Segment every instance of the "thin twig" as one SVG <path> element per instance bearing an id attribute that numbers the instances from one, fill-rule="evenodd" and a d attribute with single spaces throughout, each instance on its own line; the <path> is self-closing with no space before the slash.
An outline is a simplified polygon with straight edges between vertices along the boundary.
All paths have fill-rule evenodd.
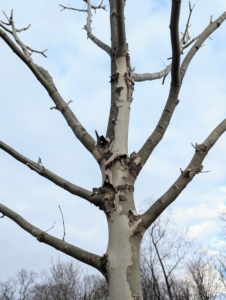
<path id="1" fill-rule="evenodd" d="M 60 205 L 58 205 L 59 208 L 61 213 L 63 225 L 63 230 L 64 232 L 62 240 L 65 241 L 65 239 L 64 239 L 66 234 L 65 227 L 64 219 L 62 211 Z"/>
<path id="2" fill-rule="evenodd" d="M 54 228 L 55 222 L 55 220 L 53 224 L 52 226 L 53 227 L 51 227 L 47 230 L 44 232 L 46 233 L 53 228 Z"/>

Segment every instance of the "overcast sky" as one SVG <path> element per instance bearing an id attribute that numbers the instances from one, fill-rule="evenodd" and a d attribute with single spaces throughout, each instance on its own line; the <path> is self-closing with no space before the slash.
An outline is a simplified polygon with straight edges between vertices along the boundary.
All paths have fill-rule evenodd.
<path id="1" fill-rule="evenodd" d="M 94 129 L 105 136 L 110 104 L 110 64 L 108 55 L 87 39 L 86 32 L 82 29 L 86 21 L 86 14 L 70 11 L 61 12 L 58 3 L 53 0 L 44 0 L 34 1 L 0 0 L 0 7 L 8 16 L 13 7 L 16 27 L 21 28 L 31 23 L 30 30 L 20 33 L 20 37 L 24 43 L 38 50 L 48 49 L 46 58 L 38 54 L 33 55 L 34 61 L 48 70 L 65 101 L 73 100 L 70 106 L 77 117 L 90 134 L 94 136 Z M 90 190 L 101 185 L 101 176 L 98 166 L 92 157 L 76 139 L 60 113 L 49 108 L 54 105 L 46 92 L 27 67 L 11 50 L 4 42 L 0 39 L 0 97 L 1 101 L 0 118 L 0 139 L 22 154 L 36 162 L 40 156 L 45 167 L 71 182 Z M 203 142 L 213 129 L 226 117 L 226 61 L 225 56 L 226 50 L 225 25 L 224 22 L 199 51 L 193 60 L 187 72 L 179 98 L 180 102 L 164 138 L 154 152 L 138 178 L 135 188 L 135 198 L 137 204 L 147 197 L 158 198 L 170 187 L 180 174 L 179 168 L 185 169 L 195 152 L 191 144 Z M 107 226 L 104 213 L 85 201 L 66 192 L 1 151 L 0 156 L 0 199 L 2 203 L 18 213 L 34 225 L 45 231 L 56 222 L 50 234 L 62 239 L 63 233 L 61 217 L 58 205 L 63 209 L 66 226 L 66 241 L 99 255 L 104 255 L 107 244 Z M 223 135 L 210 151 L 204 162 L 204 169 L 212 172 L 197 175 L 175 202 L 171 206 L 174 211 L 175 220 L 180 228 L 190 225 L 190 236 L 203 243 L 217 246 L 221 240 L 218 214 L 225 207 L 226 197 L 226 135 Z M 127 35 L 132 63 L 137 73 L 161 71 L 171 55 L 169 28 L 170 10 L 170 1 L 143 1 L 128 1 L 125 12 L 126 16 Z M 39 272 L 50 265 L 50 258 L 65 257 L 65 255 L 38 241 L 5 217 L 0 220 L 0 280 L 5 280 L 8 276 L 12 276 L 23 267 Z M 136 83 L 134 97 L 131 110 L 129 141 L 129 152 L 138 151 L 155 127 L 167 99 L 170 81 L 170 75 L 162 86 L 162 80 L 140 83 Z M 209 23 L 211 14 L 214 20 L 226 10 L 226 2 L 221 0 L 197 0 L 191 22 L 190 35 L 197 36 Z M 109 10 L 94 13 L 92 26 L 94 34 L 109 45 Z M 184 30 L 188 13 L 188 1 L 183 1 L 181 14 L 180 31 Z M 83 8 L 85 2 L 71 0 L 71 6 Z M 0 20 L 6 21 L 2 12 Z"/>

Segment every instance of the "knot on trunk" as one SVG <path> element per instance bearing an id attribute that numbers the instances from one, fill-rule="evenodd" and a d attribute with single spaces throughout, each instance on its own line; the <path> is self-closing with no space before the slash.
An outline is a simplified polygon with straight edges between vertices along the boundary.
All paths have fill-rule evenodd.
<path id="1" fill-rule="evenodd" d="M 137 214 L 135 215 L 130 209 L 128 214 L 129 222 L 129 226 L 131 226 L 137 221 L 141 218 L 141 216 Z"/>
<path id="2" fill-rule="evenodd" d="M 106 201 L 110 207 L 114 208 L 115 206 L 115 190 L 110 183 L 105 183 L 103 187 L 97 188 L 93 188 L 93 194 L 91 195 L 92 203 L 93 203 L 100 208 L 99 209 L 106 211 L 105 204 Z"/>
<path id="3" fill-rule="evenodd" d="M 107 274 L 107 268 L 108 258 L 108 254 L 104 254 L 102 258 L 100 260 L 100 268 L 101 272 L 105 274 L 106 276 Z"/>
<path id="4" fill-rule="evenodd" d="M 132 153 L 131 153 L 129 162 L 128 163 L 129 170 L 131 175 L 135 178 L 137 177 L 143 166 L 141 162 L 141 159 L 139 155 L 135 152 L 134 152 Z"/>

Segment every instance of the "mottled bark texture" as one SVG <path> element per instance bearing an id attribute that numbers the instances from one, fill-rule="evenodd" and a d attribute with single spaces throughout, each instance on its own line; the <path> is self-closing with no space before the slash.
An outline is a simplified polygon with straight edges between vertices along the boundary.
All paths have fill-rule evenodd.
<path id="1" fill-rule="evenodd" d="M 179 23 L 181 0 L 172 0 L 170 24 L 170 32 L 172 51 L 171 63 L 163 70 L 155 73 L 136 74 L 131 66 L 131 60 L 126 39 L 126 32 L 124 8 L 126 4 L 126 0 L 109 0 L 109 7 L 111 47 L 104 43 L 93 35 L 91 26 L 92 18 L 92 11 L 106 8 L 102 0 L 99 5 L 92 4 L 90 0 L 86 0 L 87 7 L 82 9 L 61 5 L 64 11 L 68 9 L 87 13 L 87 21 L 85 27 L 89 39 L 108 54 L 111 71 L 109 80 L 111 93 L 109 118 L 106 132 L 106 136 L 100 136 L 96 131 L 96 140 L 90 136 L 69 107 L 70 101 L 66 103 L 59 93 L 48 71 L 34 63 L 31 57 L 33 51 L 45 56 L 45 51 L 37 51 L 26 46 L 18 37 L 18 31 L 15 26 L 12 11 L 7 23 L 1 23 L 0 36 L 17 56 L 25 63 L 50 96 L 55 106 L 51 108 L 60 111 L 77 138 L 98 162 L 102 179 L 102 185 L 89 191 L 65 180 L 45 168 L 40 159 L 36 163 L 0 141 L 0 148 L 31 169 L 69 192 L 94 204 L 105 213 L 107 221 L 109 234 L 108 244 L 105 254 L 101 257 L 76 247 L 54 237 L 32 225 L 17 214 L 2 204 L 0 204 L 0 211 L 2 215 L 10 218 L 39 241 L 47 244 L 99 270 L 105 277 L 109 285 L 110 300 L 143 300 L 141 289 L 140 272 L 140 244 L 144 233 L 162 212 L 174 201 L 193 178 L 203 170 L 202 163 L 209 151 L 218 139 L 226 130 L 226 120 L 219 124 L 202 144 L 195 144 L 195 153 L 191 161 L 171 187 L 141 215 L 137 214 L 134 199 L 134 185 L 139 173 L 155 148 L 164 136 L 179 100 L 178 97 L 187 68 L 195 54 L 212 32 L 217 29 L 226 18 L 226 11 L 216 20 L 211 22 L 202 33 L 191 39 L 188 33 L 190 18 L 193 9 L 189 3 L 189 14 L 184 33 L 180 39 Z M 133 98 L 134 83 L 149 80 L 163 78 L 163 84 L 165 77 L 171 72 L 171 82 L 168 97 L 161 116 L 153 132 L 138 152 L 128 153 L 128 133 L 131 103 Z M 180 62 L 183 50 L 191 46 L 182 63 Z M 9 33 L 14 38 L 15 42 L 9 38 Z M 27 30 L 29 26 L 23 29 Z"/>

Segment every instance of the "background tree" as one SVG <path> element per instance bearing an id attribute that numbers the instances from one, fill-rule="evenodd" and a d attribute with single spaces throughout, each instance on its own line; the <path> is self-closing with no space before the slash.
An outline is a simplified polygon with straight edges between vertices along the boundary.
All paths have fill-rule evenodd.
<path id="1" fill-rule="evenodd" d="M 0 299 L 3 300 L 77 300 L 108 300 L 108 289 L 106 281 L 98 275 L 85 275 L 80 266 L 72 261 L 62 262 L 59 260 L 55 262 L 52 261 L 50 271 L 44 270 L 39 275 L 34 273 L 33 271 L 28 272 L 27 270 L 23 269 L 17 273 L 15 278 L 10 278 L 4 282 L 0 282 Z"/>
<path id="2" fill-rule="evenodd" d="M 141 267 L 142 289 L 144 299 L 177 299 L 176 296 L 186 299 L 184 294 L 185 292 L 183 281 L 183 273 L 185 273 L 185 268 L 184 266 L 187 260 L 188 253 L 192 246 L 192 241 L 188 238 L 187 231 L 185 230 L 180 231 L 174 221 L 173 218 L 172 212 L 167 212 L 169 213 L 159 217 L 150 227 L 147 231 L 146 236 L 142 244 L 141 257 Z"/>
<path id="3" fill-rule="evenodd" d="M 89 37 L 102 49 L 110 55 L 112 69 L 111 74 L 112 102 L 106 137 L 97 135 L 97 142 L 89 135 L 70 109 L 69 102 L 64 101 L 57 90 L 48 72 L 33 62 L 29 52 L 35 52 L 32 48 L 28 47 L 18 39 L 13 19 L 13 13 L 7 17 L 7 24 L 2 25 L 4 29 L 12 35 L 22 48 L 23 52 L 12 42 L 4 31 L 0 30 L 0 36 L 13 50 L 31 70 L 47 91 L 54 102 L 57 110 L 61 111 L 73 132 L 99 163 L 103 179 L 101 188 L 95 189 L 91 192 L 75 185 L 55 175 L 43 166 L 41 159 L 36 163 L 23 156 L 1 141 L 1 148 L 29 167 L 33 170 L 74 194 L 83 198 L 101 208 L 105 213 L 108 219 L 109 235 L 109 243 L 107 251 L 103 257 L 89 253 L 51 236 L 45 231 L 40 230 L 27 222 L 2 204 L 0 210 L 4 216 L 8 216 L 40 241 L 48 244 L 96 268 L 109 279 L 110 295 L 111 299 L 138 299 L 142 298 L 139 274 L 139 248 L 143 233 L 156 219 L 166 207 L 172 203 L 197 173 L 202 171 L 202 162 L 211 147 L 225 130 L 225 120 L 215 129 L 203 143 L 194 145 L 196 152 L 189 165 L 181 171 L 181 175 L 165 194 L 161 197 L 142 215 L 137 215 L 133 198 L 134 183 L 138 174 L 141 170 L 152 152 L 162 138 L 168 126 L 175 108 L 178 103 L 178 96 L 184 75 L 191 60 L 208 36 L 224 21 L 226 14 L 222 14 L 217 20 L 211 22 L 202 33 L 195 38 L 190 40 L 188 32 L 189 20 L 181 39 L 178 28 L 180 9 L 180 1 L 172 1 L 172 6 L 170 26 L 172 47 L 172 65 L 167 66 L 159 75 L 164 78 L 171 70 L 171 83 L 168 100 L 156 128 L 143 146 L 137 153 L 133 152 L 128 156 L 128 131 L 129 111 L 132 95 L 134 81 L 155 79 L 159 74 L 141 76 L 132 72 L 125 35 L 124 12 L 124 3 L 120 1 L 110 1 L 111 33 L 111 43 L 110 47 L 96 39 L 91 33 L 91 9 L 104 8 L 101 6 L 93 8 L 88 0 L 86 11 L 88 15 L 86 29 Z M 195 42 L 181 64 L 180 57 L 186 47 L 190 45 Z M 6 27 L 8 25 L 12 27 L 10 33 Z M 39 52 L 45 56 L 44 51 Z"/>

